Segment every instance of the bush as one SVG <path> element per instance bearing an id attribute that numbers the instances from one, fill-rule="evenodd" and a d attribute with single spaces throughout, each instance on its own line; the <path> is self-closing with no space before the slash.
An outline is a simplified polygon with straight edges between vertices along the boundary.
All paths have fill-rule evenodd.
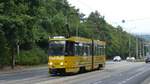
<path id="1" fill-rule="evenodd" d="M 17 64 L 22 65 L 35 65 L 47 63 L 48 58 L 46 57 L 48 57 L 46 53 L 44 52 L 45 51 L 39 48 L 35 48 L 33 49 L 32 49 L 28 51 L 21 51 L 19 56 L 16 57 L 17 61 Z"/>
<path id="2" fill-rule="evenodd" d="M 10 63 L 10 61 L 9 50 L 7 41 L 4 35 L 4 32 L 0 30 L 0 68 L 2 68 L 6 65 L 9 65 Z"/>

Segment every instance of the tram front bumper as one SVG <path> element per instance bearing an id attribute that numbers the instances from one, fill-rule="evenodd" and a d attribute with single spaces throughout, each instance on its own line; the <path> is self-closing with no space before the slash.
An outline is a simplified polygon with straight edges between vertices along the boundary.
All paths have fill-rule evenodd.
<path id="1" fill-rule="evenodd" d="M 52 74 L 62 74 L 66 73 L 66 72 L 65 68 L 49 68 L 49 73 Z"/>

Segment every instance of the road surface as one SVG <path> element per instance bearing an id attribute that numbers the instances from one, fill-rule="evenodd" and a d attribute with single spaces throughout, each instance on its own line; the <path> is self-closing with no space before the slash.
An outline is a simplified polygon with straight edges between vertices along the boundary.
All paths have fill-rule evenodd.
<path id="1" fill-rule="evenodd" d="M 146 64 L 142 62 L 128 62 L 122 61 L 124 62 L 108 62 L 107 61 L 106 66 L 103 70 L 99 70 L 86 73 L 73 75 L 71 76 L 51 76 L 48 74 L 48 70 L 47 67 L 37 68 L 27 70 L 4 74 L 1 73 L 0 76 L 0 84 L 150 84 L 150 64 Z"/>

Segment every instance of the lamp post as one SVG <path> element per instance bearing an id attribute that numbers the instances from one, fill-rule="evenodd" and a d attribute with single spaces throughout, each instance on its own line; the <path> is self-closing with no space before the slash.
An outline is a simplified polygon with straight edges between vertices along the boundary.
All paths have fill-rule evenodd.
<path id="1" fill-rule="evenodd" d="M 129 52 L 129 57 L 131 57 L 131 35 L 129 35 L 129 46 L 128 44 L 129 50 L 128 48 Z M 138 58 L 138 38 L 136 36 L 136 58 Z M 122 19 L 122 23 L 125 23 L 127 21 L 123 20 Z M 135 29 L 135 28 L 134 27 L 134 29 Z M 131 32 L 131 29 L 130 30 Z"/>
<path id="2" fill-rule="evenodd" d="M 129 34 L 129 40 L 128 38 L 129 43 L 128 48 L 129 53 L 129 57 L 131 57 L 130 47 L 131 43 L 130 45 L 130 40 L 131 38 Z M 122 19 L 122 23 L 125 23 L 127 21 L 123 20 Z"/>
<path id="3" fill-rule="evenodd" d="M 138 57 L 138 37 L 136 35 L 136 60 Z"/>

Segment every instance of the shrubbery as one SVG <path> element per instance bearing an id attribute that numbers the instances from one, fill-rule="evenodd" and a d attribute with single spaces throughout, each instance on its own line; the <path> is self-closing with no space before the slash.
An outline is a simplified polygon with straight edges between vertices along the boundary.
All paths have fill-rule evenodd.
<path id="1" fill-rule="evenodd" d="M 39 48 L 34 48 L 34 49 L 27 51 L 21 51 L 19 56 L 16 57 L 16 60 L 17 64 L 22 65 L 34 65 L 47 63 L 48 58 L 47 60 L 48 55 L 44 52 L 45 51 Z"/>
<path id="2" fill-rule="evenodd" d="M 4 35 L 4 32 L 0 31 L 0 68 L 2 68 L 6 65 L 9 65 L 10 63 L 9 50 L 8 46 L 7 41 Z"/>

